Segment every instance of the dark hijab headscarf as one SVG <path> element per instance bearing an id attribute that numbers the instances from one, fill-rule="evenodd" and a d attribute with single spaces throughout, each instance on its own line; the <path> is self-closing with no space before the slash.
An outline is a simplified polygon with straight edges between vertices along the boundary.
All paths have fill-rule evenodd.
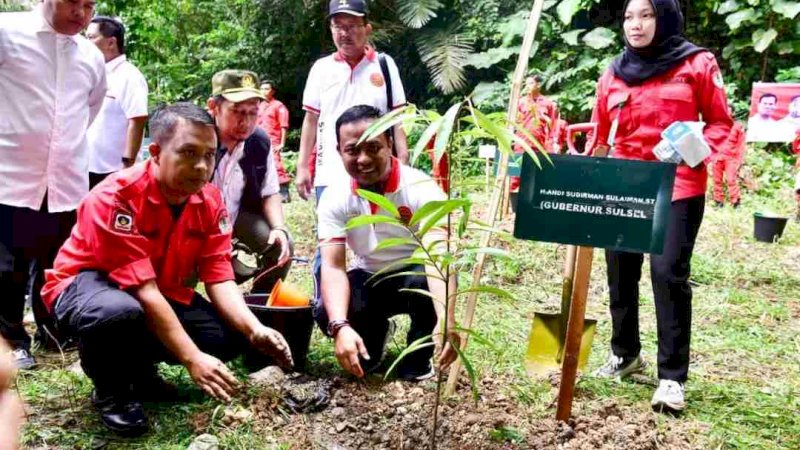
<path id="1" fill-rule="evenodd" d="M 626 49 L 613 61 L 612 66 L 615 75 L 630 86 L 640 85 L 649 78 L 660 75 L 675 67 L 688 57 L 705 49 L 697 46 L 689 41 L 683 36 L 684 22 L 682 13 L 676 0 L 650 0 L 656 14 L 656 28 L 653 40 L 650 45 L 644 48 L 632 48 L 623 34 Z M 624 23 L 624 14 L 631 0 L 626 0 L 623 12 Z"/>

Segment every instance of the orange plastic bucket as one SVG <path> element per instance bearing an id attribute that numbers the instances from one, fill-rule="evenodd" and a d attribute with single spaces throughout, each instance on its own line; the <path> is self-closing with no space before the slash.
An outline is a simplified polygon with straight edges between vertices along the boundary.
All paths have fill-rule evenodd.
<path id="1" fill-rule="evenodd" d="M 305 307 L 310 305 L 310 298 L 293 285 L 288 283 L 283 283 L 279 278 L 271 291 L 266 306 L 271 307 Z"/>

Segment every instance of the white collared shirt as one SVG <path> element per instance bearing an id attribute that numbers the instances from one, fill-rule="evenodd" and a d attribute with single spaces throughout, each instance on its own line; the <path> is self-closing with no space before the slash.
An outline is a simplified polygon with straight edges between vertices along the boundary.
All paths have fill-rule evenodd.
<path id="1" fill-rule="evenodd" d="M 344 111 L 353 106 L 360 105 L 370 105 L 385 113 L 407 103 L 398 69 L 394 61 L 389 55 L 385 55 L 392 86 L 393 105 L 388 105 L 386 81 L 383 76 L 377 52 L 369 46 L 363 58 L 355 67 L 351 67 L 337 52 L 316 61 L 310 70 L 303 96 L 303 108 L 308 112 L 319 115 L 316 139 L 317 151 L 315 176 L 314 180 L 315 186 L 328 186 L 349 178 L 342 163 L 337 148 L 335 122 Z"/>
<path id="2" fill-rule="evenodd" d="M 317 218 L 319 242 L 321 246 L 346 244 L 353 254 L 350 267 L 375 273 L 402 259 L 410 257 L 418 247 L 409 243 L 376 250 L 379 243 L 391 238 L 410 238 L 411 236 L 405 228 L 383 223 L 379 223 L 346 229 L 348 221 L 357 216 L 374 214 L 383 215 L 390 215 L 386 210 L 376 208 L 354 191 L 357 187 L 352 179 L 348 177 L 349 182 L 345 181 L 330 185 L 324 190 L 317 208 Z M 418 170 L 401 164 L 395 160 L 383 195 L 397 207 L 403 222 L 408 223 L 413 214 L 429 202 L 447 200 L 447 196 L 430 176 Z M 417 230 L 420 224 L 416 224 L 413 228 Z"/>
<path id="3" fill-rule="evenodd" d="M 221 191 L 231 224 L 235 224 L 241 204 L 241 199 L 245 189 L 246 179 L 239 162 L 244 156 L 244 140 L 235 147 L 233 152 L 227 151 L 220 161 L 216 168 L 212 183 Z M 267 168 L 261 191 L 262 199 L 278 193 L 280 188 L 273 156 L 270 151 L 266 162 Z M 264 138 L 268 139 L 265 133 Z"/>
<path id="4" fill-rule="evenodd" d="M 89 171 L 93 173 L 104 174 L 114 172 L 123 168 L 122 158 L 126 148 L 129 119 L 148 116 L 148 86 L 143 74 L 132 64 L 128 61 L 125 55 L 120 55 L 105 64 L 108 87 L 101 109 L 96 119 L 88 129 L 87 137 L 90 154 Z"/>
<path id="5" fill-rule="evenodd" d="M 49 212 L 73 211 L 88 192 L 88 152 L 86 140 L 86 130 L 100 109 L 106 89 L 106 77 L 103 56 L 94 44 L 83 37 L 59 34 L 46 22 L 40 5 L 31 12 L 0 14 L 0 204 L 39 210 L 47 193 Z"/>

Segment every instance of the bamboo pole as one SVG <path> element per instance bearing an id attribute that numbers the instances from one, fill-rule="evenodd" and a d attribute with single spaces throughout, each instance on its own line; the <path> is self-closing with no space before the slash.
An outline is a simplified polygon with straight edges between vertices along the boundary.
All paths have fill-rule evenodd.
<path id="1" fill-rule="evenodd" d="M 509 123 L 513 123 L 516 118 L 516 112 L 522 84 L 528 65 L 531 50 L 541 16 L 544 0 L 534 0 L 515 72 L 512 81 L 512 87 L 507 116 Z M 507 175 L 509 155 L 501 151 L 497 178 L 495 182 L 495 188 L 491 199 L 489 212 L 487 216 L 491 222 L 492 228 L 496 223 L 499 210 L 507 182 Z M 468 297 L 464 317 L 460 325 L 466 329 L 471 329 L 476 308 L 478 292 L 471 292 Z M 461 370 L 461 362 L 458 358 L 451 367 L 445 391 L 446 395 L 452 395 L 455 391 L 457 383 Z M 472 287 L 479 285 L 486 259 L 486 253 L 479 253 L 472 274 Z M 491 241 L 492 233 L 488 230 L 483 233 L 480 242 L 480 247 L 488 247 Z M 461 340 L 464 350 L 467 346 L 469 335 L 462 332 Z"/>
<path id="2" fill-rule="evenodd" d="M 557 407 L 556 419 L 565 422 L 569 419 L 571 415 L 580 349 L 584 327 L 585 315 L 593 258 L 594 248 L 581 246 L 577 251 L 577 262 L 575 267 L 573 288 L 570 304 L 567 331 L 564 347 L 564 355 L 562 363 L 562 372 Z M 566 313 L 562 309 L 562 314 Z"/>

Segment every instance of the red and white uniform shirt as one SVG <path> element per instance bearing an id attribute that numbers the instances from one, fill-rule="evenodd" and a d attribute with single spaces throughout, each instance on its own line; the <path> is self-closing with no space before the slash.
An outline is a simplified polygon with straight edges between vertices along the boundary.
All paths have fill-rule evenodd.
<path id="1" fill-rule="evenodd" d="M 289 129 L 289 111 L 283 103 L 275 99 L 268 101 L 264 101 L 260 103 L 258 116 L 257 125 L 265 131 L 269 137 L 273 148 L 279 146 L 281 142 L 282 129 Z"/>
<path id="2" fill-rule="evenodd" d="M 142 285 L 148 281 L 155 280 L 161 293 L 170 300 L 185 304 L 191 303 L 197 282 L 216 283 L 234 279 L 231 263 L 231 223 L 218 189 L 209 183 L 200 192 L 189 197 L 179 218 L 175 221 L 173 214 L 154 177 L 154 167 L 151 160 L 143 164 L 113 174 L 91 191 L 78 208 L 78 221 L 56 257 L 53 269 L 46 271 L 42 299 L 51 310 L 57 297 L 70 285 L 81 270 L 96 270 L 104 273 L 123 290 Z"/>
<path id="3" fill-rule="evenodd" d="M 639 86 L 628 86 L 609 68 L 598 81 L 596 102 L 592 121 L 598 125 L 596 145 L 609 145 L 609 136 L 614 120 L 619 119 L 611 156 L 615 158 L 651 161 L 656 160 L 652 150 L 661 139 L 661 132 L 675 121 L 702 121 L 706 123 L 703 134 L 713 153 L 721 153 L 729 137 L 733 122 L 727 104 L 727 99 L 720 71 L 715 58 L 710 52 L 701 52 L 689 57 L 676 67 L 665 73 L 647 80 Z M 698 196 L 705 194 L 708 176 L 705 163 L 693 168 L 681 163 L 678 167 L 672 201 Z"/>
<path id="4" fill-rule="evenodd" d="M 552 100 L 542 95 L 534 97 L 527 95 L 519 99 L 517 111 L 517 122 L 525 128 L 538 142 L 543 147 L 546 152 L 551 152 L 559 115 L 557 106 Z M 538 147 L 530 141 L 526 135 L 519 134 L 536 152 Z M 515 153 L 523 153 L 523 149 L 520 145 L 515 145 Z"/>
<path id="5" fill-rule="evenodd" d="M 266 132 L 270 139 L 271 147 L 273 150 L 281 145 L 281 137 L 284 132 L 288 132 L 289 124 L 289 111 L 283 103 L 275 99 L 261 102 L 257 121 L 257 125 Z M 289 183 L 291 180 L 285 169 L 280 152 L 273 152 L 279 183 L 282 184 Z"/>
<path id="6" fill-rule="evenodd" d="M 391 215 L 361 197 L 354 191 L 359 188 L 351 178 L 351 183 L 338 183 L 327 187 L 317 207 L 319 237 L 321 246 L 346 244 L 356 256 L 351 266 L 371 272 L 376 272 L 397 261 L 409 257 L 417 247 L 410 244 L 375 250 L 378 243 L 390 238 L 408 238 L 412 236 L 403 228 L 387 224 L 366 225 L 345 231 L 346 222 L 355 217 L 372 214 Z M 419 170 L 400 164 L 397 159 L 392 159 L 392 168 L 383 193 L 398 209 L 402 220 L 408 221 L 416 211 L 429 202 L 446 200 L 448 198 L 432 178 Z"/>
<path id="7" fill-rule="evenodd" d="M 339 116 L 350 107 L 358 105 L 370 105 L 385 113 L 406 103 L 406 97 L 396 64 L 390 56 L 385 55 L 389 73 L 391 77 L 393 105 L 387 105 L 387 86 L 381 70 L 378 55 L 374 49 L 368 47 L 362 60 L 352 68 L 338 52 L 317 60 L 310 70 L 303 97 L 303 108 L 308 112 L 319 115 L 316 140 L 317 148 L 316 168 L 314 181 L 316 186 L 328 186 L 336 184 L 337 180 L 349 179 L 337 150 L 335 123 Z"/>

